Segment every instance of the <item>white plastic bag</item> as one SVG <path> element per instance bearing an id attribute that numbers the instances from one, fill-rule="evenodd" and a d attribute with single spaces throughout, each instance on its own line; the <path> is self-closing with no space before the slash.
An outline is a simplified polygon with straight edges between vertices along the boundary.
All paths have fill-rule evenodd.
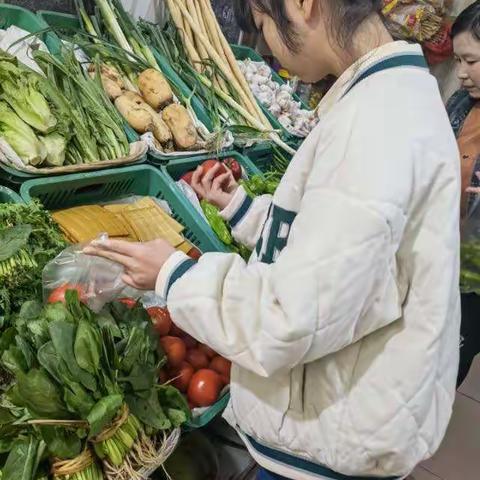
<path id="1" fill-rule="evenodd" d="M 82 301 L 92 310 L 98 314 L 106 304 L 112 302 L 120 296 L 126 285 L 122 280 L 124 269 L 122 265 L 100 257 L 86 255 L 83 250 L 87 244 L 79 244 L 68 247 L 54 259 L 45 266 L 42 276 L 44 302 L 51 302 L 60 301 L 66 290 L 77 290 Z M 99 237 L 99 241 L 105 240 L 109 237 L 105 234 Z"/>

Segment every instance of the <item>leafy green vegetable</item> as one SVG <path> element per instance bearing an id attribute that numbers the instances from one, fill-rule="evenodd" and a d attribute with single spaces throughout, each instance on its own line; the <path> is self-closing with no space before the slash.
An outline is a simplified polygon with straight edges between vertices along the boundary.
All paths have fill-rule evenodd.
<path id="1" fill-rule="evenodd" d="M 43 137 L 39 137 L 39 139 L 43 144 L 45 148 L 47 153 L 46 160 L 46 164 L 50 166 L 62 166 L 65 162 L 67 143 L 66 138 L 55 132 Z"/>
<path id="2" fill-rule="evenodd" d="M 30 225 L 16 225 L 16 226 L 0 229 L 0 262 L 8 259 L 14 256 L 21 249 L 26 245 L 30 236 L 32 229 Z"/>
<path id="3" fill-rule="evenodd" d="M 42 448 L 39 441 L 33 437 L 30 437 L 25 439 L 21 438 L 15 443 L 8 457 L 5 465 L 2 471 L 3 475 L 1 480 L 31 480 L 34 478 L 38 465 L 39 450 Z"/>
<path id="4" fill-rule="evenodd" d="M 21 225 L 28 226 L 32 229 L 27 244 L 15 255 L 6 261 L 0 263 L 0 325 L 11 320 L 13 314 L 17 313 L 22 305 L 33 298 L 41 298 L 42 292 L 41 276 L 44 265 L 65 248 L 66 243 L 57 225 L 46 211 L 36 201 L 28 204 L 0 204 L 0 223 L 2 229 L 14 227 Z"/>
<path id="5" fill-rule="evenodd" d="M 114 419 L 123 403 L 123 399 L 121 395 L 113 395 L 102 398 L 93 408 L 87 418 L 90 425 L 90 431 L 89 436 L 92 437 L 97 436 L 102 430 L 106 426 Z"/>
<path id="6" fill-rule="evenodd" d="M 49 376 L 45 370 L 41 369 L 33 369 L 25 374 L 21 373 L 17 375 L 17 379 L 18 393 L 22 398 L 25 405 L 30 411 L 35 413 L 39 418 L 56 419 L 69 419 L 69 415 L 64 406 L 59 388 Z"/>
<path id="7" fill-rule="evenodd" d="M 47 155 L 47 150 L 43 144 L 36 135 L 32 128 L 26 123 L 4 102 L 0 100 L 0 136 L 4 138 L 6 142 L 10 145 L 18 156 L 28 165 L 39 165 L 44 161 Z"/>
<path id="8" fill-rule="evenodd" d="M 18 62 L 12 61 L 0 61 L 0 88 L 2 92 L 2 97 L 23 121 L 39 132 L 48 133 L 56 126 L 57 122 L 49 107 L 48 103 L 44 96 L 40 93 L 39 76 L 33 72 L 29 72 L 24 68 L 18 68 Z"/>
<path id="9" fill-rule="evenodd" d="M 98 330 L 95 330 L 86 320 L 81 320 L 78 325 L 76 334 L 74 347 L 75 359 L 80 367 L 93 375 L 96 373 L 100 365 L 101 345 L 101 340 Z"/>

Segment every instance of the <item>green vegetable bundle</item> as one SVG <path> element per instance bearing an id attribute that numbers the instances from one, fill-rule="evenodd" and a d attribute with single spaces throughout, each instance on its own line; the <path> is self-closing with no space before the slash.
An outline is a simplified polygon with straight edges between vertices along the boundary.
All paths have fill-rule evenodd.
<path id="1" fill-rule="evenodd" d="M 140 305 L 130 309 L 121 304 L 110 304 L 99 314 L 95 314 L 80 302 L 76 291 L 68 291 L 66 295 L 66 304 L 58 303 L 44 307 L 36 302 L 26 302 L 10 327 L 0 335 L 0 363 L 13 377 L 13 381 L 0 402 L 11 407 L 5 411 L 14 419 L 20 409 L 33 430 L 30 434 L 44 444 L 49 459 L 56 465 L 67 469 L 68 475 L 76 474 L 78 480 L 95 480 L 99 477 L 95 463 L 88 460 L 93 453 L 102 462 L 104 474 L 129 475 L 137 468 L 156 462 L 156 435 L 182 425 L 188 418 L 189 408 L 182 396 L 174 387 L 157 385 L 158 372 L 165 360 L 147 312 Z M 4 471 L 4 480 L 12 480 L 17 477 L 7 476 Z M 59 473 L 58 478 L 68 477 Z M 36 478 L 30 475 L 25 480 Z"/>
<path id="2" fill-rule="evenodd" d="M 49 214 L 36 201 L 28 204 L 0 204 L 0 327 L 6 323 L 12 314 L 17 311 L 23 303 L 33 297 L 41 298 L 42 287 L 41 283 L 42 271 L 47 262 L 66 247 L 66 243 L 58 227 Z"/>
<path id="3" fill-rule="evenodd" d="M 470 240 L 462 242 L 461 247 L 461 262 L 460 283 L 462 291 L 480 293 L 480 241 L 474 238 L 470 239 Z"/>
<path id="4" fill-rule="evenodd" d="M 26 165 L 37 166 L 61 166 L 65 164 L 81 164 L 115 159 L 127 156 L 130 150 L 122 119 L 106 95 L 99 78 L 91 78 L 76 58 L 73 46 L 62 48 L 57 58 L 43 51 L 35 51 L 34 56 L 39 66 L 43 68 L 45 75 L 40 75 L 22 64 L 16 58 L 0 51 L 0 138 L 3 138 Z"/>

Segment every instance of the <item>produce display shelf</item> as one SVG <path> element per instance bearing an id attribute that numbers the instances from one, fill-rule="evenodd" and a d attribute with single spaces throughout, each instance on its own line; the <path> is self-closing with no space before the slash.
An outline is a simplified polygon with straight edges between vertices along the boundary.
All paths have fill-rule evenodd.
<path id="1" fill-rule="evenodd" d="M 20 192 L 23 200 L 27 202 L 37 197 L 45 207 L 50 210 L 113 201 L 130 195 L 151 196 L 167 201 L 176 220 L 186 227 L 184 234 L 186 238 L 204 252 L 218 251 L 219 241 L 209 227 L 198 215 L 183 196 L 178 193 L 174 182 L 168 180 L 167 176 L 158 169 L 149 165 L 140 165 L 115 169 L 42 179 L 32 179 L 23 184 Z M 200 416 L 190 421 L 184 428 L 191 429 L 200 428 L 208 423 L 223 410 L 230 397 L 227 393 L 214 405 L 208 409 Z"/>
<path id="2" fill-rule="evenodd" d="M 170 65 L 167 60 L 156 50 L 152 49 L 153 54 L 158 64 L 160 69 L 168 80 L 182 97 L 186 99 L 190 99 L 191 106 L 199 121 L 203 123 L 208 130 L 212 131 L 212 123 L 203 104 L 196 96 L 192 96 L 192 92 Z M 77 16 L 53 11 L 41 10 L 36 13 L 47 25 L 59 31 L 75 31 L 81 28 L 80 22 Z M 58 36 L 54 32 L 49 32 L 46 37 L 45 41 L 49 49 L 53 53 L 58 52 L 61 44 Z M 163 162 L 167 162 L 171 160 L 172 156 L 157 154 L 148 154 L 151 156 Z M 179 155 L 174 158 L 182 158 L 186 156 L 191 156 L 191 152 L 184 155 Z"/>
<path id="3" fill-rule="evenodd" d="M 10 189 L 4 186 L 0 186 L 0 203 L 23 203 L 23 201 L 21 197 L 16 193 Z"/>
<path id="4" fill-rule="evenodd" d="M 13 25 L 32 33 L 42 31 L 48 29 L 50 25 L 44 20 L 43 16 L 36 15 L 32 12 L 21 7 L 4 3 L 0 3 L 0 28 L 5 29 Z M 43 177 L 40 175 L 21 171 L 0 162 L 0 169 L 3 170 L 5 181 L 10 185 L 14 187 L 18 187 L 24 182 L 30 179 Z M 43 33 L 41 37 L 46 44 L 52 54 L 58 53 L 60 42 L 59 38 L 52 32 Z M 139 137 L 126 123 L 125 130 L 129 142 L 133 142 L 138 141 Z M 146 161 L 146 155 L 134 163 L 142 163 Z M 68 15 L 52 12 L 56 15 L 68 17 Z"/>
<path id="5" fill-rule="evenodd" d="M 180 188 L 175 183 L 186 173 L 194 170 L 206 160 L 211 159 L 217 159 L 221 161 L 226 158 L 231 157 L 238 161 L 248 175 L 261 174 L 261 171 L 246 157 L 236 152 L 232 151 L 230 152 L 223 152 L 219 155 L 206 155 L 177 160 L 161 167 L 162 172 L 170 186 L 171 190 L 177 197 L 180 200 L 187 203 L 191 215 L 196 217 L 211 234 L 215 239 L 216 250 L 223 252 L 230 252 L 229 248 L 219 240 L 206 220 L 200 216 L 196 209 L 184 195 Z"/>
<path id="6" fill-rule="evenodd" d="M 292 134 L 285 129 L 279 122 L 277 119 L 261 102 L 257 101 L 265 115 L 268 119 L 274 129 L 284 132 L 283 136 L 288 142 L 293 141 L 302 141 L 303 138 Z M 249 59 L 256 62 L 264 61 L 262 57 L 254 50 L 248 47 L 237 45 L 231 45 L 232 50 L 237 60 L 244 60 Z M 278 73 L 271 69 L 272 75 L 272 79 L 277 83 L 281 85 L 285 85 L 285 81 L 280 77 Z M 295 94 L 293 95 L 294 100 L 301 103 L 302 108 L 309 110 L 309 107 Z"/>
<path id="7" fill-rule="evenodd" d="M 152 196 L 167 201 L 172 209 L 174 218 L 186 227 L 185 236 L 203 252 L 215 251 L 216 244 L 214 235 L 198 219 L 190 210 L 186 200 L 181 199 L 172 191 L 172 187 L 161 172 L 153 166 L 145 165 L 137 165 L 127 167 L 77 174 L 30 180 L 21 185 L 20 193 L 24 201 L 29 201 L 33 198 L 38 198 L 47 209 L 54 210 L 88 204 L 103 203 L 131 195 L 146 196 Z"/>

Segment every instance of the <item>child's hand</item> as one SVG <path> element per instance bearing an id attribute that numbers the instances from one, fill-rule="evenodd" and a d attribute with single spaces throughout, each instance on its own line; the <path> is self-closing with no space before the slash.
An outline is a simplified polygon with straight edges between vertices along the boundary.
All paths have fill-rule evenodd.
<path id="1" fill-rule="evenodd" d="M 215 177 L 222 165 L 218 164 L 203 175 L 202 166 L 199 166 L 193 175 L 191 185 L 195 192 L 202 198 L 222 210 L 230 203 L 238 187 L 238 184 L 235 180 L 231 171 L 229 170 L 225 173 Z"/>

